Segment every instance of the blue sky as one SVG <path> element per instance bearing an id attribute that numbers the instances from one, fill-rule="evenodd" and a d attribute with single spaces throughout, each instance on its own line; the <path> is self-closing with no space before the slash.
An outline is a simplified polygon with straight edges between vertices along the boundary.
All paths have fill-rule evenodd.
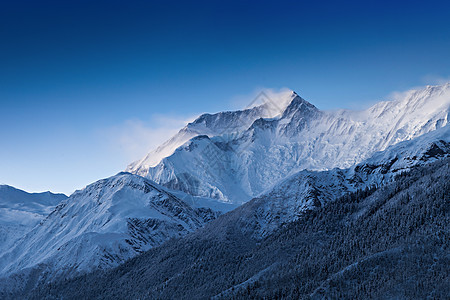
<path id="1" fill-rule="evenodd" d="M 235 1 L 32 1 L 0 1 L 0 183 L 8 184 L 31 191 L 49 190 L 68 193 L 98 179 L 117 173 L 199 113 L 235 108 L 236 100 L 249 99 L 260 88 L 290 88 L 321 109 L 346 108 L 363 108 L 393 92 L 427 84 L 435 84 L 450 77 L 450 5 L 443 1 Z"/>

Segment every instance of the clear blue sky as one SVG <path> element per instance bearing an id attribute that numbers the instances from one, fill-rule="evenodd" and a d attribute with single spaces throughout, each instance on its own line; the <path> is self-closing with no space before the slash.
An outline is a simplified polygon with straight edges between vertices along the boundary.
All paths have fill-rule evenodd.
<path id="1" fill-rule="evenodd" d="M 364 107 L 392 92 L 426 84 L 450 77 L 450 6 L 447 1 L 273 1 L 184 1 L 43 1 L 3 0 L 0 4 L 0 182 L 31 191 L 49 190 L 68 193 L 100 178 L 115 174 L 157 142 L 167 137 L 188 118 L 203 112 L 213 112 L 232 108 L 234 100 L 249 97 L 259 88 L 291 88 L 321 109 Z"/>

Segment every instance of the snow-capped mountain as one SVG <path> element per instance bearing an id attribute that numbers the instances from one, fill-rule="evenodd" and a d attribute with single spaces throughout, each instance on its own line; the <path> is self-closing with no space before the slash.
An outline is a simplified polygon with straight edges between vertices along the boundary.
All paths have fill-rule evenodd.
<path id="1" fill-rule="evenodd" d="M 127 171 L 140 175 L 147 175 L 148 169 L 157 166 L 163 158 L 167 157 L 173 154 L 176 149 L 194 137 L 204 135 L 210 137 L 226 135 L 235 135 L 242 131 L 247 129 L 255 120 L 262 118 L 270 118 L 278 116 L 292 100 L 296 96 L 290 91 L 284 91 L 279 93 L 262 93 L 251 103 L 247 109 L 235 111 L 227 111 L 214 114 L 203 114 L 194 121 L 188 124 L 175 135 L 166 142 L 153 151 L 148 154 L 142 159 L 131 164 L 127 167 Z"/>
<path id="2" fill-rule="evenodd" d="M 36 193 L 28 193 L 10 186 L 4 185 L 0 185 L 0 255 L 8 249 L 21 237 L 24 235 L 49 214 L 55 207 L 59 203 L 68 197 L 63 194 L 54 194 L 50 192 Z"/>
<path id="3" fill-rule="evenodd" d="M 0 277 L 26 270 L 35 270 L 39 276 L 34 276 L 36 280 L 45 273 L 50 277 L 59 275 L 72 276 L 78 273 L 115 266 L 134 256 L 171 238 L 179 237 L 195 230 L 225 211 L 231 210 L 234 206 L 225 204 L 219 205 L 215 200 L 212 204 L 215 210 L 204 206 L 208 204 L 206 199 L 196 199 L 188 196 L 186 202 L 150 180 L 127 173 L 119 173 L 118 175 L 98 181 L 75 193 L 61 203 L 43 220 L 18 242 L 14 248 L 0 257 Z"/>
<path id="4" fill-rule="evenodd" d="M 250 201 L 219 220 L 234 220 L 242 230 L 256 237 L 263 237 L 284 223 L 293 221 L 304 211 L 324 204 L 350 191 L 384 184 L 401 171 L 450 154 L 450 127 L 448 123 L 450 107 L 450 84 L 407 92 L 390 102 L 381 102 L 364 111 L 322 111 L 292 92 L 283 95 L 282 105 L 266 102 L 241 111 L 202 115 L 167 142 L 143 159 L 129 166 L 128 171 L 94 183 L 75 193 L 62 202 L 30 231 L 0 255 L 0 276 L 4 282 L 2 286 L 34 286 L 36 282 L 51 281 L 59 276 L 68 277 L 97 269 L 113 267 L 138 254 L 173 238 L 182 236 L 199 228 L 222 213 L 232 210 L 240 204 Z"/>
<path id="5" fill-rule="evenodd" d="M 285 97 L 291 101 L 278 115 L 272 113 L 269 118 L 265 116 L 260 105 L 247 110 L 200 116 L 197 120 L 189 124 L 165 144 L 143 159 L 128 166 L 127 171 L 149 178 L 162 185 L 189 193 L 235 203 L 243 203 L 267 190 L 273 184 L 303 169 L 314 170 L 325 170 L 337 167 L 347 168 L 369 157 L 374 153 L 402 141 L 409 140 L 442 127 L 448 123 L 450 108 L 450 84 L 439 86 L 429 86 L 420 90 L 412 90 L 399 95 L 393 101 L 381 102 L 364 111 L 322 111 L 292 92 Z"/>

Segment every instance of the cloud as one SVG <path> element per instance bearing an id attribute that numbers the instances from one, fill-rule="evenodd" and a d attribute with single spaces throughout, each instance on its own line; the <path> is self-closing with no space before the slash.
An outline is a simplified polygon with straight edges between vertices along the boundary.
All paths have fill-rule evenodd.
<path id="1" fill-rule="evenodd" d="M 263 104 L 263 102 L 267 103 L 272 106 L 273 110 L 281 113 L 288 105 L 292 99 L 292 90 L 287 88 L 276 89 L 266 88 L 256 88 L 252 93 L 245 95 L 240 95 L 233 97 L 230 101 L 230 105 L 234 110 L 241 109 L 250 108 L 259 105 Z M 264 97 L 260 96 L 264 95 Z"/>
<path id="2" fill-rule="evenodd" d="M 407 97 L 412 93 L 416 91 L 422 90 L 428 87 L 429 86 L 441 86 L 450 83 L 450 77 L 447 78 L 439 76 L 432 75 L 428 75 L 421 78 L 425 85 L 413 86 L 406 90 L 402 91 L 394 91 L 388 94 L 386 98 L 389 101 L 394 101 L 403 99 Z"/>
<path id="3" fill-rule="evenodd" d="M 443 85 L 450 82 L 450 76 L 446 77 L 437 75 L 429 74 L 422 78 L 423 83 L 427 85 Z"/>
<path id="4" fill-rule="evenodd" d="M 99 138 L 105 141 L 110 151 L 120 154 L 128 163 L 141 158 L 149 152 L 166 141 L 175 134 L 188 123 L 192 121 L 195 117 L 177 116 L 153 115 L 149 120 L 145 121 L 137 119 L 126 120 L 122 123 L 108 128 L 104 128 L 97 131 Z"/>

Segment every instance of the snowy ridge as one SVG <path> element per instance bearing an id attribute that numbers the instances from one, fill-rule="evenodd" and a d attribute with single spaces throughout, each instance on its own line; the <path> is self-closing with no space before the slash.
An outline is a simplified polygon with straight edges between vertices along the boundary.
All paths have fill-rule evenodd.
<path id="1" fill-rule="evenodd" d="M 168 156 L 150 154 L 143 160 L 129 166 L 128 171 L 147 177 L 162 185 L 192 194 L 235 203 L 243 203 L 267 190 L 271 185 L 303 169 L 314 170 L 324 170 L 336 168 L 347 168 L 366 159 L 376 152 L 402 141 L 409 140 L 442 127 L 448 123 L 450 108 L 450 84 L 439 86 L 428 86 L 421 90 L 409 91 L 397 96 L 395 100 L 387 102 L 381 102 L 364 111 L 321 111 L 293 92 L 291 102 L 278 117 L 267 118 L 263 117 L 256 118 L 257 114 L 251 114 L 246 123 L 240 120 L 247 118 L 237 118 L 242 112 L 228 112 L 226 119 L 222 114 L 208 115 L 215 120 L 208 123 L 204 115 L 189 125 L 173 138 L 183 144 L 174 149 L 178 143 L 172 143 Z M 202 124 L 201 130 L 192 131 L 182 139 L 178 139 L 192 124 Z M 216 130 L 219 128 L 234 128 L 233 133 Z"/>
<path id="2" fill-rule="evenodd" d="M 182 236 L 202 226 L 207 222 L 217 217 L 221 213 L 206 207 L 193 207 L 155 183 L 147 179 L 127 173 L 119 173 L 118 175 L 98 181 L 73 194 L 66 200 L 60 203 L 52 213 L 17 243 L 13 249 L 0 257 L 0 276 L 7 276 L 20 271 L 44 268 L 49 280 L 57 275 L 72 276 L 81 272 L 86 272 L 99 268 L 107 268 L 115 266 L 134 256 L 171 238 Z"/>

